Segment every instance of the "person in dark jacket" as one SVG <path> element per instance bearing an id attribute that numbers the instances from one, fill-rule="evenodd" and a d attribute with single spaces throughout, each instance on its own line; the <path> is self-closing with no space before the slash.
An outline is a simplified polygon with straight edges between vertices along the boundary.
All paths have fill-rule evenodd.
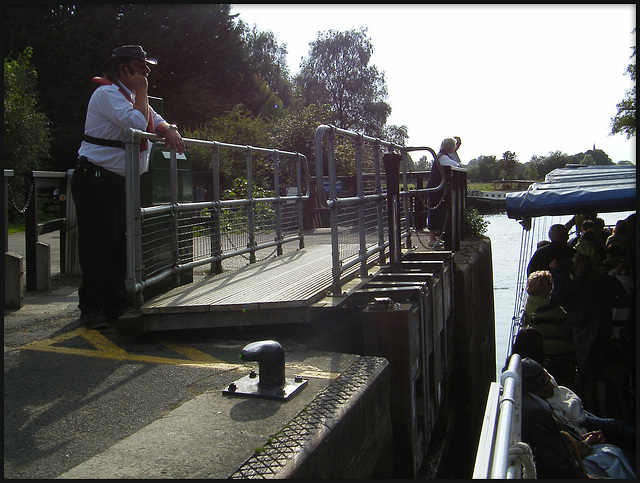
<path id="1" fill-rule="evenodd" d="M 549 270 L 549 265 L 554 259 L 559 260 L 565 260 L 570 259 L 575 255 L 576 251 L 567 245 L 568 235 L 568 230 L 563 224 L 556 224 L 551 226 L 548 234 L 551 242 L 538 248 L 532 257 L 527 268 L 527 276 L 536 271 L 545 270 Z"/>
<path id="2" fill-rule="evenodd" d="M 573 262 L 565 265 L 554 260 L 550 265 L 553 282 L 552 297 L 565 309 L 571 329 L 573 346 L 575 350 L 582 395 L 586 409 L 603 416 L 607 416 L 605 364 L 611 331 L 613 307 L 630 306 L 632 299 L 615 276 L 602 276 L 592 258 L 583 254 L 577 254 Z"/>
<path id="3" fill-rule="evenodd" d="M 537 361 L 527 358 L 521 360 L 522 388 L 522 440 L 531 447 L 536 467 L 537 478 L 614 478 L 635 479 L 635 473 L 629 462 L 620 449 L 614 445 L 608 444 L 602 431 L 594 431 L 583 434 L 579 434 L 557 417 L 548 401 L 554 395 L 554 385 L 550 376 Z"/>
<path id="4" fill-rule="evenodd" d="M 572 452 L 563 438 L 556 420 L 553 416 L 553 411 L 545 399 L 553 395 L 553 386 L 548 376 L 539 364 L 531 359 L 526 358 L 521 361 L 522 379 L 522 440 L 530 446 L 534 456 L 537 478 L 541 479 L 550 478 L 584 478 L 588 477 L 577 457 Z"/>

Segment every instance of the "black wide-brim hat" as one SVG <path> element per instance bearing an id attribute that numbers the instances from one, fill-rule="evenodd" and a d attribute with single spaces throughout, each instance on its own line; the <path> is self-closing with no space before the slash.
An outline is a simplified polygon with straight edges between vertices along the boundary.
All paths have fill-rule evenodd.
<path id="1" fill-rule="evenodd" d="M 104 63 L 103 67 L 106 67 L 114 63 L 126 58 L 134 58 L 143 60 L 147 63 L 153 65 L 157 65 L 157 59 L 149 57 L 147 57 L 147 53 L 143 50 L 141 46 L 137 45 L 124 45 L 126 46 L 117 47 L 112 51 L 111 58 Z"/>

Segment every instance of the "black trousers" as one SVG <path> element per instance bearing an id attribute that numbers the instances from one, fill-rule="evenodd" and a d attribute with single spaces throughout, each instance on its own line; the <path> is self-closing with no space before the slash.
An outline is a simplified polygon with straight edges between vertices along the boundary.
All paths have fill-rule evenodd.
<path id="1" fill-rule="evenodd" d="M 79 290 L 79 306 L 82 314 L 101 313 L 108 316 L 114 312 L 120 311 L 127 306 L 125 285 L 126 267 L 126 241 L 125 237 L 126 223 L 125 207 L 126 203 L 125 178 L 96 166 L 81 156 L 72 177 L 71 188 L 76 208 L 79 238 L 79 255 L 83 278 Z"/>

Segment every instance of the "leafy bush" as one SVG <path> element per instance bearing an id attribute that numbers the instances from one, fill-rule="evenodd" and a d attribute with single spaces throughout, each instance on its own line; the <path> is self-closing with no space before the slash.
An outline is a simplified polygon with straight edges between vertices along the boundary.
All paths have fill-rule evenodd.
<path id="1" fill-rule="evenodd" d="M 476 208 L 470 207 L 466 208 L 464 228 L 464 238 L 469 239 L 478 236 L 482 236 L 486 233 L 488 226 L 489 222 L 478 212 Z"/>

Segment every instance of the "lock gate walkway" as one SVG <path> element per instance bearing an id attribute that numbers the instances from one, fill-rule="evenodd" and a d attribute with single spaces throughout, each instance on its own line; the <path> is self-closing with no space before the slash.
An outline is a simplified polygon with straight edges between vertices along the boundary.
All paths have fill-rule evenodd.
<path id="1" fill-rule="evenodd" d="M 268 259 L 235 270 L 212 276 L 207 275 L 189 284 L 176 287 L 145 302 L 138 310 L 130 312 L 117 321 L 117 330 L 122 333 L 145 332 L 156 330 L 220 327 L 308 322 L 314 312 L 309 310 L 315 304 L 326 305 L 321 302 L 328 296 L 333 283 L 331 259 L 331 245 L 320 244 Z M 342 273 L 341 282 L 346 283 L 357 276 L 359 267 L 355 266 Z M 330 297 L 326 303 L 337 304 L 345 297 Z M 375 270 L 376 257 L 366 266 Z"/>

